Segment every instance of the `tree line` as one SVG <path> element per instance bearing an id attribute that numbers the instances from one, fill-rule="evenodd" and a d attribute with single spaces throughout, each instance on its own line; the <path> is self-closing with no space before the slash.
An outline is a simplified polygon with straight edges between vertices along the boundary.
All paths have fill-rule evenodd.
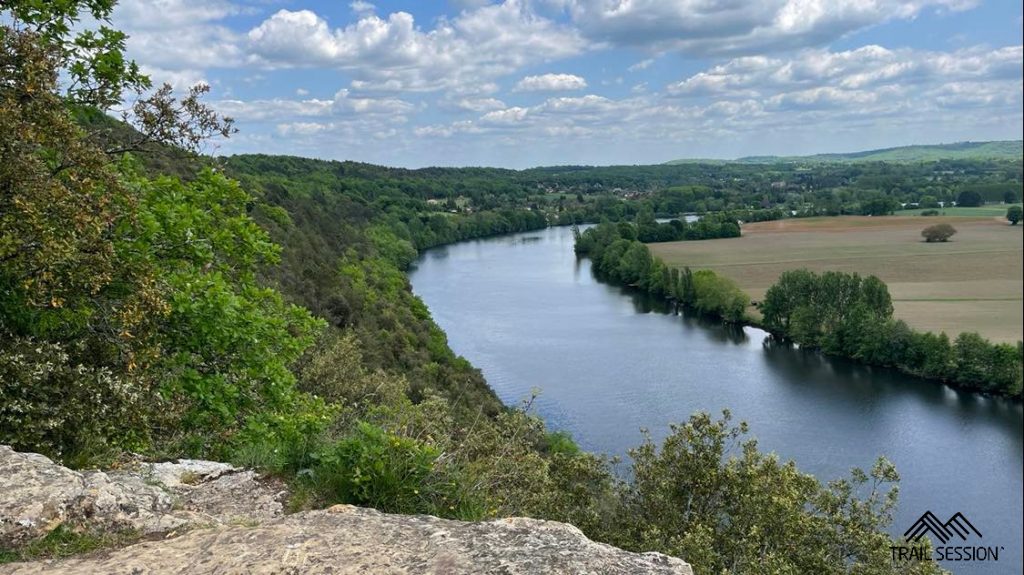
<path id="1" fill-rule="evenodd" d="M 576 254 L 592 259 L 594 272 L 600 277 L 619 284 L 633 286 L 657 296 L 666 298 L 727 321 L 738 322 L 745 318 L 745 311 L 750 302 L 749 298 L 733 281 L 710 270 L 691 271 L 688 267 L 682 270 L 668 267 L 659 259 L 652 256 L 648 247 L 638 239 L 637 225 L 626 222 L 617 223 L 604 222 L 582 232 L 574 228 Z M 670 224 L 660 224 L 659 227 L 678 229 Z"/>
<path id="2" fill-rule="evenodd" d="M 946 333 L 916 332 L 904 322 L 892 317 L 893 307 L 887 287 L 877 277 L 837 272 L 816 273 L 804 269 L 785 272 L 767 292 L 761 307 L 765 327 L 780 337 L 810 348 L 880 366 L 892 367 L 917 376 L 949 382 L 965 389 L 1017 398 L 1021 398 L 1022 360 L 1024 353 L 1021 341 L 1016 345 L 991 343 L 976 333 L 961 333 L 952 342 Z"/>

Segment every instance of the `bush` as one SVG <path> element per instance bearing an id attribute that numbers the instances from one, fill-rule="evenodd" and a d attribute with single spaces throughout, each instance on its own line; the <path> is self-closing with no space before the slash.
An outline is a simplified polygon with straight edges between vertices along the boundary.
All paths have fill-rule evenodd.
<path id="1" fill-rule="evenodd" d="M 1006 218 L 1012 225 L 1016 225 L 1022 218 L 1022 206 L 1011 206 L 1007 211 Z"/>
<path id="2" fill-rule="evenodd" d="M 927 243 L 938 242 L 946 242 L 957 232 L 954 227 L 949 224 L 944 223 L 930 226 L 924 229 L 921 233 Z"/>
<path id="3" fill-rule="evenodd" d="M 920 214 L 922 216 L 937 216 L 940 214 L 939 210 L 935 209 L 925 209 L 927 210 L 923 210 Z"/>
<path id="4" fill-rule="evenodd" d="M 440 450 L 413 439 L 392 434 L 379 427 L 363 422 L 357 425 L 352 434 L 319 455 L 317 464 L 313 472 L 313 481 L 334 496 L 336 500 L 358 505 L 369 506 L 389 513 L 429 513 L 433 511 L 431 487 L 427 481 L 440 454 Z"/>
<path id="5" fill-rule="evenodd" d="M 250 418 L 234 442 L 230 459 L 237 465 L 274 473 L 295 472 L 308 468 L 314 464 L 326 441 L 325 434 L 338 412 L 338 408 L 325 403 L 320 399 L 297 393 L 286 412 L 261 412 Z"/>
<path id="6" fill-rule="evenodd" d="M 0 332 L 0 441 L 18 450 L 38 452 L 71 465 L 88 465 L 93 458 L 117 449 L 139 450 L 149 444 L 150 417 L 159 412 L 162 405 L 157 394 L 148 392 L 140 379 L 117 373 L 106 367 L 92 366 L 85 362 L 89 351 L 77 345 L 43 342 L 27 338 L 12 337 Z"/>

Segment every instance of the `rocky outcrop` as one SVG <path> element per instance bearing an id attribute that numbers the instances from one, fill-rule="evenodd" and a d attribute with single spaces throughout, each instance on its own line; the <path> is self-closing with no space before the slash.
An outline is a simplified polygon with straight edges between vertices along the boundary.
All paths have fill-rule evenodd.
<path id="1" fill-rule="evenodd" d="M 133 574 L 170 573 L 211 574 L 234 573 L 259 574 L 430 574 L 447 575 L 489 573 L 506 575 L 535 574 L 692 574 L 690 567 L 681 560 L 655 553 L 635 554 L 590 541 L 575 526 L 520 517 L 486 522 L 460 522 L 425 516 L 386 515 L 373 510 L 340 505 L 327 510 L 298 513 L 253 527 L 235 526 L 195 530 L 170 540 L 140 543 L 123 549 L 57 563 L 43 562 L 11 565 L 8 574 Z"/>
<path id="2" fill-rule="evenodd" d="M 280 485 L 261 479 L 257 474 L 221 463 L 187 460 L 163 463 L 139 463 L 127 469 L 113 472 L 90 471 L 77 472 L 58 465 L 42 455 L 16 452 L 5 446 L 0 446 L 0 549 L 12 548 L 42 537 L 60 524 L 97 531 L 132 531 L 144 536 L 170 533 L 191 527 L 246 522 L 256 522 L 280 516 L 283 511 L 281 500 L 285 493 Z"/>
<path id="3" fill-rule="evenodd" d="M 49 560 L 0 566 L 0 574 L 151 574 L 174 573 L 205 574 L 444 574 L 693 574 L 688 563 L 657 553 L 632 553 L 588 540 L 577 528 L 562 523 L 514 517 L 485 522 L 462 522 L 427 516 L 392 515 L 340 504 L 325 510 L 283 515 L 276 487 L 252 472 L 217 463 L 193 461 L 140 465 L 136 470 L 111 473 L 70 471 L 34 454 L 20 454 L 0 446 L 0 535 L 6 542 L 22 542 L 40 536 L 61 522 L 92 529 L 130 529 L 161 536 L 117 550 L 107 550 L 59 561 Z"/>

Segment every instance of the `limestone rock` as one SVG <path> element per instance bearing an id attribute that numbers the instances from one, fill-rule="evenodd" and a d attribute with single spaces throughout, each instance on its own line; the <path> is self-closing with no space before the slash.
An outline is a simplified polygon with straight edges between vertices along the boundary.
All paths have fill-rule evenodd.
<path id="1" fill-rule="evenodd" d="M 105 473 L 100 471 L 77 472 L 58 465 L 42 455 L 16 452 L 5 446 L 0 446 L 0 548 L 12 548 L 41 537 L 62 523 L 79 528 L 106 531 L 133 530 L 144 536 L 171 532 L 187 527 L 262 520 L 282 515 L 282 486 L 261 479 L 257 474 L 219 463 L 191 461 L 139 465 L 137 469 Z"/>
<path id="2" fill-rule="evenodd" d="M 163 463 L 136 463 L 130 470 L 78 472 L 61 467 L 41 455 L 20 453 L 0 445 L 0 548 L 14 547 L 41 537 L 63 522 L 76 528 L 107 531 L 128 529 L 140 532 L 146 541 L 120 549 L 100 551 L 64 560 L 49 560 L 0 566 L 0 574 L 242 574 L 354 574 L 451 575 L 485 573 L 508 575 L 545 574 L 692 574 L 689 564 L 658 553 L 636 554 L 591 541 L 572 525 L 526 518 L 513 518 L 484 522 L 462 522 L 427 516 L 392 515 L 341 504 L 326 510 L 282 515 L 283 486 L 249 471 L 219 463 L 191 460 Z"/>
<path id="3" fill-rule="evenodd" d="M 232 573 L 261 574 L 353 574 L 452 575 L 485 573 L 508 575 L 545 574 L 678 574 L 693 574 L 690 566 L 681 560 L 656 553 L 635 554 L 588 540 L 575 526 L 520 517 L 484 522 L 462 522 L 427 516 L 388 515 L 372 510 L 340 505 L 324 511 L 313 511 L 282 517 L 254 527 L 232 526 L 193 530 L 177 538 L 136 544 L 124 549 L 56 562 L 41 562 L 11 565 L 0 569 L 0 574 L 93 574 L 126 573 L 141 575 L 163 573 L 215 574 Z"/>

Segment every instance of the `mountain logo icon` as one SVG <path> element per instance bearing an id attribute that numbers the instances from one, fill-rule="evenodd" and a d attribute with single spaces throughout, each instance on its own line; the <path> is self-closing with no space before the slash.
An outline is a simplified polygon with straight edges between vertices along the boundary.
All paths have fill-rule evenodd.
<path id="1" fill-rule="evenodd" d="M 961 512 L 957 512 L 947 521 L 943 523 L 930 511 L 926 511 L 903 535 L 911 543 L 919 541 L 925 535 L 930 533 L 943 544 L 947 543 L 954 537 L 958 537 L 965 542 L 972 532 L 981 539 L 982 535 Z"/>

